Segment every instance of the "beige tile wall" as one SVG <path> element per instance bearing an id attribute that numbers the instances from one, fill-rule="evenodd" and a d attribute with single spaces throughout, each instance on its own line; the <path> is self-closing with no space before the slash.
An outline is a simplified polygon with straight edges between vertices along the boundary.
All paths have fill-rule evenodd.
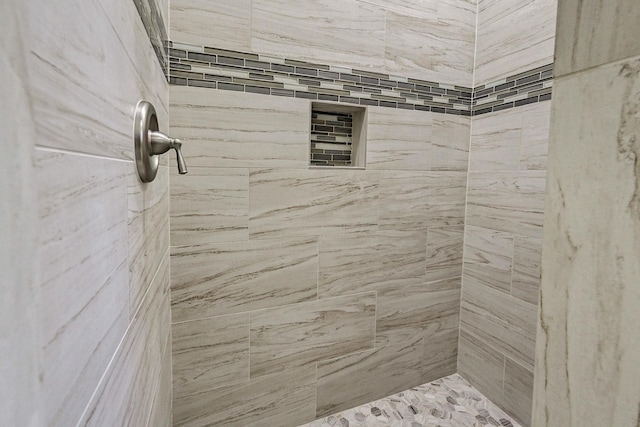
<path id="1" fill-rule="evenodd" d="M 470 148 L 470 168 L 467 193 L 462 295 L 460 318 L 461 331 L 458 358 L 458 371 L 483 393 L 525 425 L 530 424 L 536 330 L 536 319 L 539 288 L 545 187 L 546 179 L 546 149 L 548 142 L 551 103 L 545 102 L 473 117 Z"/>
<path id="2" fill-rule="evenodd" d="M 560 25 L 557 43 L 558 64 L 553 103 L 551 136 L 549 146 L 549 175 L 544 226 L 540 314 L 537 341 L 533 424 L 544 427 L 557 426 L 607 425 L 625 427 L 637 426 L 640 418 L 640 336 L 639 332 L 640 316 L 640 162 L 640 52 L 638 43 L 640 10 L 636 1 L 612 0 L 601 8 L 594 2 L 560 1 L 558 20 Z"/>
<path id="3" fill-rule="evenodd" d="M 175 425 L 246 425 L 257 420 L 276 420 L 274 425 L 295 425 L 456 371 L 466 172 L 470 118 L 433 116 L 429 113 L 405 113 L 385 108 L 369 108 L 368 134 L 373 135 L 366 155 L 372 166 L 366 170 L 308 169 L 310 107 L 307 100 L 171 86 L 171 133 L 185 139 L 184 156 L 197 162 L 193 175 L 170 174 L 171 188 L 171 249 Z M 223 158 L 212 155 L 222 144 L 231 148 Z"/>
<path id="4" fill-rule="evenodd" d="M 499 0 L 478 0 L 477 23 L 477 34 L 474 77 L 474 87 L 554 62 L 554 45 L 556 26 L 556 13 L 558 0 L 511 0 L 507 2 Z"/>
<path id="5" fill-rule="evenodd" d="M 344 66 L 451 84 L 472 86 L 472 79 L 476 16 L 476 0 L 416 1 L 372 1 L 308 0 L 292 2 L 287 0 L 195 1 L 179 0 L 171 3 L 171 40 L 233 50 L 247 51 L 279 57 Z"/>
<path id="6" fill-rule="evenodd" d="M 162 130 L 168 131 L 168 86 L 133 2 L 68 1 L 64 7 L 45 1 L 31 2 L 29 14 L 32 31 L 30 65 L 31 101 L 36 120 L 35 180 L 38 202 L 37 216 L 38 254 L 37 270 L 39 279 L 41 347 L 42 426 L 119 425 L 151 426 L 170 425 L 170 361 L 169 226 L 168 169 L 165 162 L 153 183 L 143 185 L 138 179 L 133 160 L 132 124 L 134 107 L 139 99 L 146 99 L 155 105 Z"/>

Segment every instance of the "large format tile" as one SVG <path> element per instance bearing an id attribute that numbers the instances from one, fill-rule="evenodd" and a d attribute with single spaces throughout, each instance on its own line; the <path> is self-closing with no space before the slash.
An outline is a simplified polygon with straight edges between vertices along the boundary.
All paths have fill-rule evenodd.
<path id="1" fill-rule="evenodd" d="M 546 177 L 546 171 L 515 171 L 513 172 L 484 172 L 470 173 L 467 203 L 467 225 L 480 227 L 512 233 L 529 237 L 541 238 L 544 207 L 544 200 Z"/>
<path id="2" fill-rule="evenodd" d="M 212 91 L 208 89 L 172 85 L 170 89 L 171 105 L 171 136 L 184 140 L 183 153 L 190 167 L 279 167 L 306 168 L 308 164 L 310 101 L 302 99 L 260 95 L 230 91 Z"/>
<path id="3" fill-rule="evenodd" d="M 386 69 L 393 73 L 426 80 L 464 86 L 472 86 L 475 31 L 475 5 L 470 2 L 442 3 L 438 4 L 437 20 L 426 19 L 388 11 L 386 17 L 385 52 Z"/>
<path id="4" fill-rule="evenodd" d="M 460 336 L 458 352 L 458 373 L 465 378 L 476 388 L 488 398 L 496 405 L 503 405 L 503 381 L 505 361 L 504 356 L 497 352 L 483 341 L 468 333 L 464 329 L 460 331 Z"/>
<path id="5" fill-rule="evenodd" d="M 142 183 L 139 178 L 135 164 L 127 162 L 127 192 L 128 214 L 128 226 L 130 286 L 130 311 L 131 317 L 139 305 L 169 245 L 169 169 L 161 166 L 155 179 L 152 183 Z"/>
<path id="6" fill-rule="evenodd" d="M 441 227 L 451 225 L 462 225 L 464 221 L 465 208 L 466 172 L 423 172 L 383 171 L 380 183 L 380 197 L 379 228 L 383 230 L 415 230 L 430 227 Z"/>
<path id="7" fill-rule="evenodd" d="M 431 324 L 425 334 L 422 367 L 422 381 L 427 382 L 439 379 L 457 372 L 458 343 L 459 337 L 459 316 L 450 316 L 454 321 L 446 323 L 446 327 L 440 327 L 435 323 Z"/>
<path id="8" fill-rule="evenodd" d="M 300 170 L 252 169 L 250 173 L 249 198 L 250 208 L 249 234 L 252 239 L 339 234 L 376 230 L 378 221 L 378 193 L 380 172 L 375 171 L 341 170 Z"/>
<path id="9" fill-rule="evenodd" d="M 542 240 L 538 239 L 519 236 L 515 236 L 514 243 L 513 268 L 511 293 L 513 296 L 536 305 L 538 304 L 538 297 L 540 284 Z"/>
<path id="10" fill-rule="evenodd" d="M 522 129 L 520 147 L 520 170 L 546 170 L 547 166 L 547 159 L 551 113 L 551 102 L 541 102 L 518 108 L 522 117 Z"/>
<path id="11" fill-rule="evenodd" d="M 251 313 L 251 334 L 250 338 L 251 378 L 282 371 L 373 347 L 375 323 L 375 292 L 332 298 L 258 311 Z"/>
<path id="12" fill-rule="evenodd" d="M 457 329 L 460 306 L 460 278 L 425 283 L 423 279 L 415 279 L 397 280 L 380 289 L 377 294 L 376 321 L 376 347 L 421 338 L 426 330 Z"/>
<path id="13" fill-rule="evenodd" d="M 391 394 L 421 383 L 422 338 L 394 345 L 378 348 L 318 363 L 317 372 L 317 404 L 316 417 L 322 417 Z"/>
<path id="14" fill-rule="evenodd" d="M 251 51 L 251 0 L 218 0 L 214 1 L 202 0 L 173 0 L 170 5 L 171 9 L 170 30 L 170 39 L 174 41 L 218 48 L 245 51 Z"/>
<path id="15" fill-rule="evenodd" d="M 578 0 L 563 0 L 558 3 L 558 27 L 556 49 L 556 60 L 555 75 L 559 76 L 635 56 L 640 55 L 640 46 L 637 42 L 640 38 L 640 10 L 636 1 L 632 0 L 617 0 L 606 5 Z"/>
<path id="16" fill-rule="evenodd" d="M 163 376 L 163 367 L 165 362 L 164 351 L 168 346 L 171 333 L 169 291 L 170 283 L 168 254 L 167 253 L 116 353 L 83 414 L 77 426 L 147 426 L 154 399 L 153 391 Z"/>
<path id="17" fill-rule="evenodd" d="M 458 277 L 462 276 L 464 236 L 463 227 L 457 225 L 456 227 L 436 228 L 429 228 L 427 232 L 427 244 L 426 277 L 427 281 L 432 281 Z"/>
<path id="18" fill-rule="evenodd" d="M 496 80 L 541 66 L 553 63 L 556 13 L 557 0 L 519 0 L 507 2 L 496 0 L 479 0 L 478 7 L 478 26 L 475 65 L 475 86 Z"/>
<path id="19" fill-rule="evenodd" d="M 522 366 L 508 358 L 505 359 L 504 381 L 504 397 L 503 406 L 506 411 L 524 425 L 530 425 L 532 405 L 534 375 L 532 371 Z"/>
<path id="20" fill-rule="evenodd" d="M 242 168 L 207 168 L 190 166 L 188 175 L 179 175 L 173 171 L 171 175 L 171 207 L 170 211 L 171 221 L 171 245 L 193 245 L 229 241 L 240 241 L 248 239 L 249 204 L 249 170 Z"/>
<path id="21" fill-rule="evenodd" d="M 292 2 L 285 0 L 254 0 L 252 14 L 252 49 L 257 52 L 271 54 L 301 60 L 327 62 L 334 64 L 368 68 L 384 66 L 385 11 L 379 7 L 363 2 L 343 2 L 339 0 L 307 0 Z"/>
<path id="22" fill-rule="evenodd" d="M 171 345 L 166 344 L 162 360 L 160 378 L 156 386 L 155 395 L 151 412 L 149 418 L 148 427 L 172 427 L 172 368 Z"/>
<path id="23" fill-rule="evenodd" d="M 411 278 L 417 278 L 425 282 L 425 261 L 426 239 L 424 235 L 392 235 L 376 233 L 347 236 L 321 236 L 319 244 L 318 290 L 319 297 L 342 295 L 383 289 L 389 282 Z"/>
<path id="24" fill-rule="evenodd" d="M 377 107 L 371 107 L 368 111 L 367 142 L 367 169 L 410 170 L 418 170 L 425 171 L 430 169 L 431 140 L 432 124 L 432 114 L 419 111 L 409 111 Z"/>
<path id="25" fill-rule="evenodd" d="M 317 240 L 313 238 L 291 240 L 276 240 L 224 243 L 202 246 L 172 247 L 172 321 L 176 322 L 296 303 L 317 298 Z"/>
<path id="26" fill-rule="evenodd" d="M 446 170 L 467 171 L 468 167 L 471 122 L 471 118 L 446 114 L 433 114 L 430 160 L 430 166 L 432 171 L 441 170 Z"/>
<path id="27" fill-rule="evenodd" d="M 471 134 L 469 171 L 473 172 L 492 171 L 512 171 L 520 169 L 520 144 L 522 132 L 523 118 L 519 109 L 511 109 L 506 111 L 474 117 Z"/>
<path id="28" fill-rule="evenodd" d="M 555 88 L 549 162 L 549 185 L 544 228 L 540 312 L 537 344 L 533 425 L 547 426 L 566 425 L 572 426 L 589 425 L 637 426 L 640 397 L 640 376 L 638 326 L 640 322 L 640 287 L 637 282 L 640 275 L 640 146 L 640 57 L 618 62 L 561 78 Z M 613 10 L 618 4 L 622 13 L 626 1 L 607 3 Z M 592 28 L 598 28 L 597 22 L 590 22 Z"/>
<path id="29" fill-rule="evenodd" d="M 461 330 L 468 332 L 481 339 L 495 351 L 503 354 L 533 371 L 537 313 L 537 306 L 520 300 L 484 284 L 472 278 L 463 276 L 463 291 L 461 305 L 460 320 Z"/>
<path id="30" fill-rule="evenodd" d="M 237 384 L 248 381 L 249 377 L 249 313 L 241 313 L 172 324 L 173 393 L 175 399 L 181 399 L 186 396 L 200 393 L 217 388 Z"/>
<path id="31" fill-rule="evenodd" d="M 65 426 L 76 423 L 116 349 L 127 327 L 129 315 L 128 304 L 129 298 L 127 260 L 127 212 L 125 166 L 123 162 L 41 150 L 36 150 L 35 180 L 39 203 L 39 266 L 40 293 L 43 303 L 40 312 L 41 323 L 43 416 L 51 426 Z"/>
<path id="32" fill-rule="evenodd" d="M 389 11 L 393 11 L 405 15 L 429 19 L 436 20 L 438 10 L 437 3 L 429 0 L 370 0 L 369 3 L 376 5 Z"/>
<path id="33" fill-rule="evenodd" d="M 514 238 L 510 234 L 472 226 L 467 226 L 465 234 L 465 246 L 463 272 L 464 277 L 473 278 L 485 284 L 508 294 L 511 289 L 514 246 Z"/>
<path id="34" fill-rule="evenodd" d="M 260 377 L 236 386 L 231 386 L 201 393 L 197 397 L 189 396 L 174 401 L 174 411 L 173 426 L 201 427 L 222 425 L 231 427 L 285 425 L 295 426 L 311 421 L 315 418 L 316 369 L 314 364 L 303 368 L 281 372 Z"/>
<path id="35" fill-rule="evenodd" d="M 38 0 L 30 3 L 31 28 L 47 28 L 47 31 L 34 31 L 30 46 L 32 51 L 30 67 L 33 107 L 38 119 L 35 123 L 39 136 L 37 145 L 122 159 L 134 159 L 131 133 L 134 108 L 139 99 L 145 99 L 155 105 L 161 130 L 166 132 L 168 123 L 167 82 L 133 2 L 106 2 L 71 0 L 63 7 L 56 3 Z"/>

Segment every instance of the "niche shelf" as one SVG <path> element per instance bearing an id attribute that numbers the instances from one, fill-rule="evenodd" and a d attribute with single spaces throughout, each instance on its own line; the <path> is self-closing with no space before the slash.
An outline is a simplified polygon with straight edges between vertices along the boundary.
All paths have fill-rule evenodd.
<path id="1" fill-rule="evenodd" d="M 364 168 L 366 155 L 366 107 L 355 106 L 333 103 L 311 102 L 311 109 L 309 166 L 315 168 Z"/>

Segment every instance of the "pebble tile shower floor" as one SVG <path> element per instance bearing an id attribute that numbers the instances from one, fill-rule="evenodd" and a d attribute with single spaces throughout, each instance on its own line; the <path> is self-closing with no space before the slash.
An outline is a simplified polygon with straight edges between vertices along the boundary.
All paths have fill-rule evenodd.
<path id="1" fill-rule="evenodd" d="M 522 427 L 474 388 L 457 373 L 420 386 L 315 421 L 300 427 L 445 427 L 469 427 L 484 426 L 507 427 Z"/>

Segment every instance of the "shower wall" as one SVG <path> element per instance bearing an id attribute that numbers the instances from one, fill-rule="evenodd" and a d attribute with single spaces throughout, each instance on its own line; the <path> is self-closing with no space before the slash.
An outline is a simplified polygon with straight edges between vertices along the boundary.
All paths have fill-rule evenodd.
<path id="1" fill-rule="evenodd" d="M 512 109 L 499 110 L 491 100 L 502 97 L 488 90 L 487 98 L 482 98 L 484 86 L 523 87 L 535 94 L 547 87 L 550 82 L 555 28 L 556 0 L 489 1 L 479 0 L 478 11 L 478 34 L 474 85 L 479 103 L 487 107 L 486 113 L 472 118 L 469 173 L 467 195 L 458 371 L 485 395 L 525 425 L 529 425 L 531 416 L 536 325 L 541 256 L 547 148 L 550 116 L 550 95 L 540 95 L 539 100 L 516 96 Z M 547 81 L 542 85 L 534 80 L 538 77 Z"/>
<path id="2" fill-rule="evenodd" d="M 248 82 L 233 81 L 246 91 L 216 90 L 191 86 L 197 73 L 176 75 L 170 91 L 171 134 L 185 139 L 184 152 L 189 161 L 189 175 L 171 175 L 171 249 L 175 425 L 297 425 L 456 371 L 464 212 L 470 117 L 370 105 L 367 115 L 367 169 L 309 168 L 310 100 L 289 96 L 252 94 Z M 183 43 L 234 50 L 233 54 L 217 51 L 214 55 L 234 57 L 245 66 L 263 66 L 249 52 L 285 67 L 304 59 L 321 71 L 345 73 L 348 67 L 403 77 L 405 85 L 411 76 L 452 84 L 471 85 L 475 5 L 467 2 L 422 2 L 422 6 L 400 6 L 408 2 L 345 2 L 325 1 L 172 2 L 172 42 L 182 65 L 197 66 L 179 52 Z"/>
<path id="3" fill-rule="evenodd" d="M 170 426 L 171 396 L 170 350 L 168 169 L 164 163 L 155 182 L 142 185 L 136 174 L 132 142 L 133 110 L 141 97 L 155 103 L 162 129 L 167 131 L 168 88 L 164 73 L 133 1 L 67 1 L 29 1 L 30 35 L 23 48 L 30 51 L 28 66 L 31 104 L 35 121 L 35 185 L 38 203 L 36 224 L 38 255 L 33 265 L 38 275 L 40 347 L 41 426 L 109 425 Z M 149 10 L 168 12 L 166 4 L 143 5 Z"/>
<path id="4" fill-rule="evenodd" d="M 634 427 L 640 424 L 640 333 L 640 285 L 640 43 L 640 8 L 635 0 L 615 0 L 602 7 L 593 3 L 561 0 L 559 4 L 556 74 L 550 147 L 548 188 L 544 229 L 543 267 L 537 349 L 533 425 L 538 426 L 574 426 L 599 425 Z"/>

